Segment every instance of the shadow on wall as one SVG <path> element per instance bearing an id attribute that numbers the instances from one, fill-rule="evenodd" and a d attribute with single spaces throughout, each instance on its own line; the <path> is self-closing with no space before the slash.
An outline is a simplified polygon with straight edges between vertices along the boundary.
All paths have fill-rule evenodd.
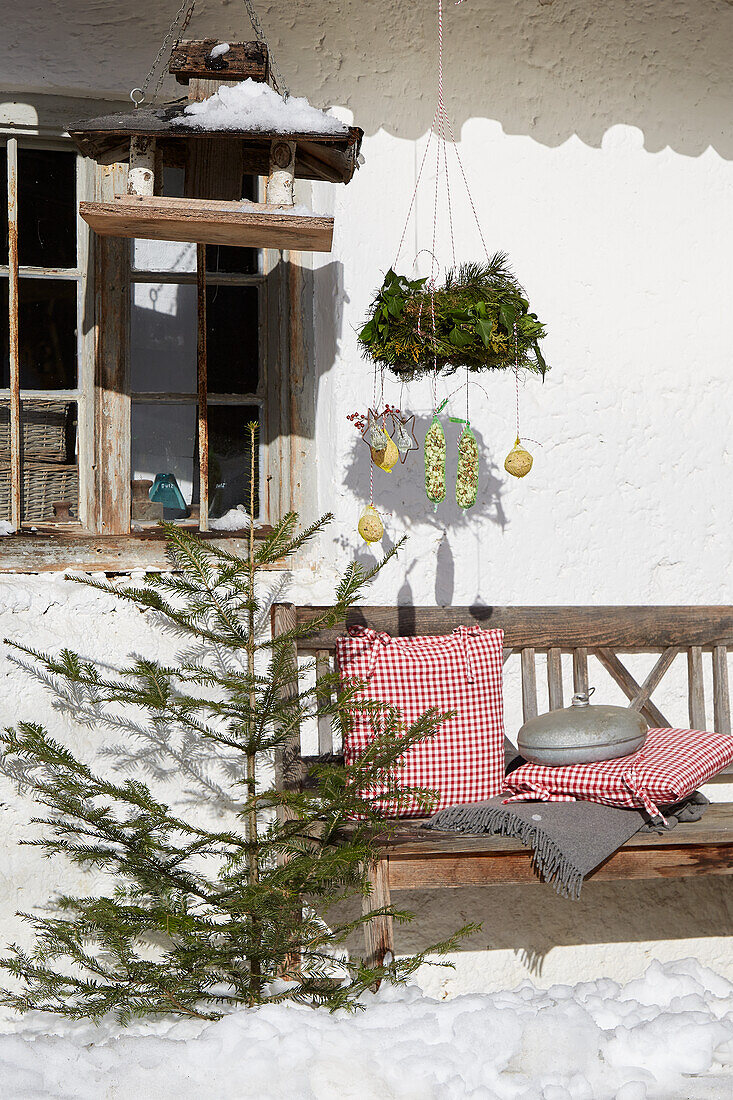
<path id="1" fill-rule="evenodd" d="M 423 442 L 433 417 L 416 414 L 414 434 L 420 448 L 409 453 L 404 464 L 398 463 L 389 474 L 374 468 L 374 504 L 386 523 L 380 550 L 387 554 L 394 545 L 388 531 L 391 518 L 399 531 L 409 530 L 412 523 L 418 522 L 423 529 L 421 537 L 425 543 L 430 541 L 432 527 L 435 543 L 435 577 L 434 598 L 437 606 L 451 606 L 453 602 L 456 570 L 451 540 L 455 532 L 490 522 L 504 530 L 508 524 L 502 501 L 503 480 L 479 429 L 473 428 L 479 451 L 480 478 L 476 504 L 466 511 L 458 507 L 455 498 L 455 478 L 457 458 L 457 441 L 463 426 L 444 422 L 447 442 L 446 477 L 446 499 L 435 508 L 425 495 Z M 350 494 L 366 506 L 369 496 L 371 458 L 367 446 L 356 431 L 347 457 L 343 483 Z M 415 559 L 403 572 L 403 581 L 396 600 L 398 607 L 409 617 L 414 602 L 410 576 L 414 568 L 426 569 L 426 558 Z M 366 569 L 374 566 L 375 552 L 362 543 L 354 556 L 352 539 L 340 538 L 338 543 Z M 400 624 L 400 632 L 411 633 L 409 621 Z"/>
<path id="2" fill-rule="evenodd" d="M 606 129 L 615 124 L 636 125 L 644 131 L 647 149 L 654 152 L 667 146 L 694 157 L 711 145 L 724 157 L 733 157 L 733 135 L 729 123 L 729 105 L 733 96 L 733 72 L 728 61 L 733 51 L 733 7 L 728 0 L 633 4 L 620 0 L 590 6 L 585 0 L 469 0 L 458 7 L 445 1 L 445 83 L 448 109 L 457 130 L 471 117 L 495 118 L 509 134 L 523 134 L 552 147 L 576 134 L 588 145 L 599 146 Z M 320 103 L 329 101 L 352 108 L 357 123 L 371 134 L 381 127 L 402 138 L 416 138 L 429 129 L 436 102 L 436 0 L 407 4 L 381 0 L 365 5 L 278 0 L 267 11 L 268 31 L 278 32 L 277 52 L 294 89 Z"/>
<path id="3" fill-rule="evenodd" d="M 445 0 L 446 101 L 457 132 L 469 117 L 497 119 L 508 134 L 523 134 L 552 147 L 576 134 L 587 144 L 597 147 L 609 126 L 623 124 L 641 127 L 650 152 L 670 146 L 677 152 L 696 157 L 711 145 L 725 158 L 733 157 L 730 105 L 733 95 L 733 6 L 729 0 L 670 0 L 666 3 L 609 0 L 597 5 L 581 0 L 469 0 L 459 6 Z M 267 36 L 294 95 L 307 95 L 314 104 L 340 104 L 353 110 L 356 122 L 371 135 L 382 126 L 402 139 L 424 135 L 434 114 L 436 79 L 436 0 L 331 4 L 323 0 L 271 0 L 260 13 Z M 111 37 L 108 22 L 89 16 L 94 7 L 88 0 L 67 0 L 65 21 L 56 27 L 55 50 L 49 51 L 48 22 L 29 16 L 21 22 L 23 50 L 9 37 L 0 48 L 0 65 L 4 86 L 18 91 L 28 86 L 28 58 L 44 56 L 44 88 L 80 96 L 91 93 L 124 100 L 150 66 L 152 42 L 161 42 L 170 20 L 170 4 L 132 5 L 115 17 L 115 34 Z M 195 15 L 187 36 L 193 38 L 217 35 L 224 41 L 241 40 L 251 34 L 242 6 L 223 2 Z M 163 92 L 172 99 L 181 95 L 181 88 L 169 80 Z"/>
<path id="4" fill-rule="evenodd" d="M 544 883 L 525 885 L 393 892 L 392 900 L 396 907 L 407 909 L 416 914 L 412 923 L 395 926 L 397 953 L 414 953 L 441 939 L 449 938 L 463 923 L 482 923 L 482 928 L 462 942 L 460 952 L 511 951 L 534 978 L 541 978 L 547 957 L 552 949 L 595 944 L 652 943 L 660 941 L 691 941 L 730 936 L 733 926 L 729 887 L 724 878 L 710 877 L 695 880 L 587 882 L 578 901 L 563 899 Z M 353 947 L 358 950 L 362 943 L 354 936 Z"/>
<path id="5" fill-rule="evenodd" d="M 445 417 L 440 418 L 445 430 L 447 447 L 446 470 L 446 499 L 436 507 L 429 501 L 425 493 L 423 444 L 433 416 L 416 414 L 414 432 L 419 448 L 409 453 L 404 464 L 399 462 L 389 474 L 374 468 L 374 498 L 376 510 L 395 517 L 403 527 L 416 520 L 445 534 L 470 526 L 476 521 L 490 521 L 504 530 L 508 522 L 502 502 L 503 483 L 498 467 L 479 429 L 472 425 L 479 452 L 479 486 L 475 506 L 465 511 L 457 505 L 455 497 L 455 482 L 458 453 L 457 445 L 463 426 L 447 422 Z M 347 457 L 344 483 L 349 492 L 358 499 L 368 502 L 370 470 L 370 457 L 368 447 L 356 431 Z"/>

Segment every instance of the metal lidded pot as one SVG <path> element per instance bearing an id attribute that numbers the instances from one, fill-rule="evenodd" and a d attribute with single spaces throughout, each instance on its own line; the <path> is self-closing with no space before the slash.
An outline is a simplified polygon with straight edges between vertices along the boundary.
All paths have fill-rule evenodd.
<path id="1" fill-rule="evenodd" d="M 555 766 L 603 761 L 627 756 L 639 750 L 646 740 L 647 724 L 641 713 L 624 707 L 611 705 L 590 705 L 590 696 L 595 689 L 591 688 L 588 692 L 574 694 L 571 707 L 554 710 L 526 721 L 519 731 L 517 745 L 519 753 L 528 761 L 544 765 Z"/>

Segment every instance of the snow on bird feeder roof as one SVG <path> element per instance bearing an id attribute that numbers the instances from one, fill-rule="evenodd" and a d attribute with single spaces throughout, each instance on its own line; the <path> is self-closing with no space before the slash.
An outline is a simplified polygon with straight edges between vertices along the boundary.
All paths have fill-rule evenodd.
<path id="1" fill-rule="evenodd" d="M 209 132 L 227 130 L 243 133 L 251 131 L 291 135 L 303 134 L 348 136 L 349 128 L 338 119 L 311 105 L 305 97 L 290 97 L 287 101 L 269 86 L 249 78 L 234 85 L 222 85 L 210 98 L 189 104 L 184 110 L 185 117 L 180 119 L 180 125 Z"/>

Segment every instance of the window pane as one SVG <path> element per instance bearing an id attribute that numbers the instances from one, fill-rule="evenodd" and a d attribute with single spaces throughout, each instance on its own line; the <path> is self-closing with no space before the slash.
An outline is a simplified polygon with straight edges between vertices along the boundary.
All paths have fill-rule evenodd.
<path id="1" fill-rule="evenodd" d="M 165 482 L 167 489 L 161 496 L 166 502 L 163 518 L 171 519 L 197 516 L 199 500 L 199 465 L 197 408 L 196 404 L 135 402 L 132 411 L 132 480 L 148 483 L 134 490 L 143 502 L 149 498 L 151 484 Z M 243 503 L 249 512 L 250 457 L 248 450 L 248 422 L 259 419 L 259 408 L 255 406 L 210 406 L 208 411 L 209 431 L 209 514 L 214 519 Z M 172 480 L 165 475 L 171 475 L 183 499 L 185 508 L 172 506 L 174 497 L 166 495 Z M 259 513 L 259 454 L 255 453 L 255 508 Z M 141 522 L 156 522 L 144 507 L 137 515 Z M 133 521 L 137 518 L 133 504 Z"/>
<path id="2" fill-rule="evenodd" d="M 198 499 L 198 448 L 197 407 L 195 403 L 150 403 L 134 402 L 132 409 L 132 479 L 153 482 L 160 475 L 172 475 L 184 501 L 185 508 L 167 507 L 164 512 L 164 519 L 184 518 L 192 502 Z"/>
<path id="3" fill-rule="evenodd" d="M 196 270 L 196 244 L 189 242 L 142 240 L 134 239 L 132 243 L 132 267 L 136 271 L 192 272 Z M 163 171 L 163 194 L 170 197 L 183 197 L 184 174 L 183 169 L 172 167 L 165 167 Z"/>
<path id="4" fill-rule="evenodd" d="M 208 286 L 207 291 L 207 341 L 208 387 L 210 393 L 230 393 L 234 394 L 253 393 L 257 391 L 259 379 L 259 354 L 258 289 L 254 287 L 226 286 Z"/>
<path id="5" fill-rule="evenodd" d="M 49 279 L 20 279 L 19 286 L 19 338 L 20 384 L 22 389 L 75 389 L 77 382 L 77 282 Z"/>
<path id="6" fill-rule="evenodd" d="M 9 323 L 8 278 L 0 276 L 0 388 L 9 389 Z"/>
<path id="7" fill-rule="evenodd" d="M 23 401 L 21 405 L 21 516 L 24 523 L 61 522 L 65 519 L 78 519 L 78 469 L 76 453 L 77 407 L 74 402 L 45 402 Z M 0 407 L 0 518 L 10 520 L 10 449 L 9 406 L 6 401 Z"/>
<path id="8" fill-rule="evenodd" d="M 259 254 L 257 249 L 252 248 L 212 245 L 206 245 L 206 251 L 207 273 L 218 273 L 257 274 L 259 270 Z"/>
<path id="9" fill-rule="evenodd" d="M 166 284 L 139 283 L 132 286 L 131 333 L 131 385 L 133 392 L 180 392 L 195 394 L 197 389 L 197 291 L 195 286 Z"/>
<path id="10" fill-rule="evenodd" d="M 0 149 L 0 264 L 8 265 L 8 203 L 7 180 L 7 148 L 3 145 Z"/>
<path id="11" fill-rule="evenodd" d="M 211 518 L 216 518 L 241 504 L 250 510 L 250 463 L 248 422 L 259 420 L 259 408 L 255 406 L 209 406 L 208 413 L 209 443 L 209 514 Z M 255 452 L 255 516 L 259 515 L 259 453 Z"/>
<path id="12" fill-rule="evenodd" d="M 21 265 L 75 268 L 77 263 L 76 248 L 76 153 L 21 148 L 18 152 L 19 204 L 19 261 Z"/>

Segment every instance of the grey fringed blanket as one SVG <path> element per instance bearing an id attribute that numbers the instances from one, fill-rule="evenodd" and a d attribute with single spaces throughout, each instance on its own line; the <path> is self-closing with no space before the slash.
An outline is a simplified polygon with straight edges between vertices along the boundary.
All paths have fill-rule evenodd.
<path id="1" fill-rule="evenodd" d="M 544 881 L 551 883 L 559 894 L 575 899 L 579 898 L 584 877 L 640 830 L 663 832 L 683 821 L 698 821 L 709 803 L 703 794 L 696 792 L 664 812 L 668 827 L 651 823 L 645 812 L 608 806 L 591 802 L 520 802 L 503 805 L 501 796 L 481 802 L 448 807 L 434 815 L 423 827 L 432 829 L 465 833 L 488 833 L 516 838 L 525 846 L 534 849 L 533 866 Z"/>

